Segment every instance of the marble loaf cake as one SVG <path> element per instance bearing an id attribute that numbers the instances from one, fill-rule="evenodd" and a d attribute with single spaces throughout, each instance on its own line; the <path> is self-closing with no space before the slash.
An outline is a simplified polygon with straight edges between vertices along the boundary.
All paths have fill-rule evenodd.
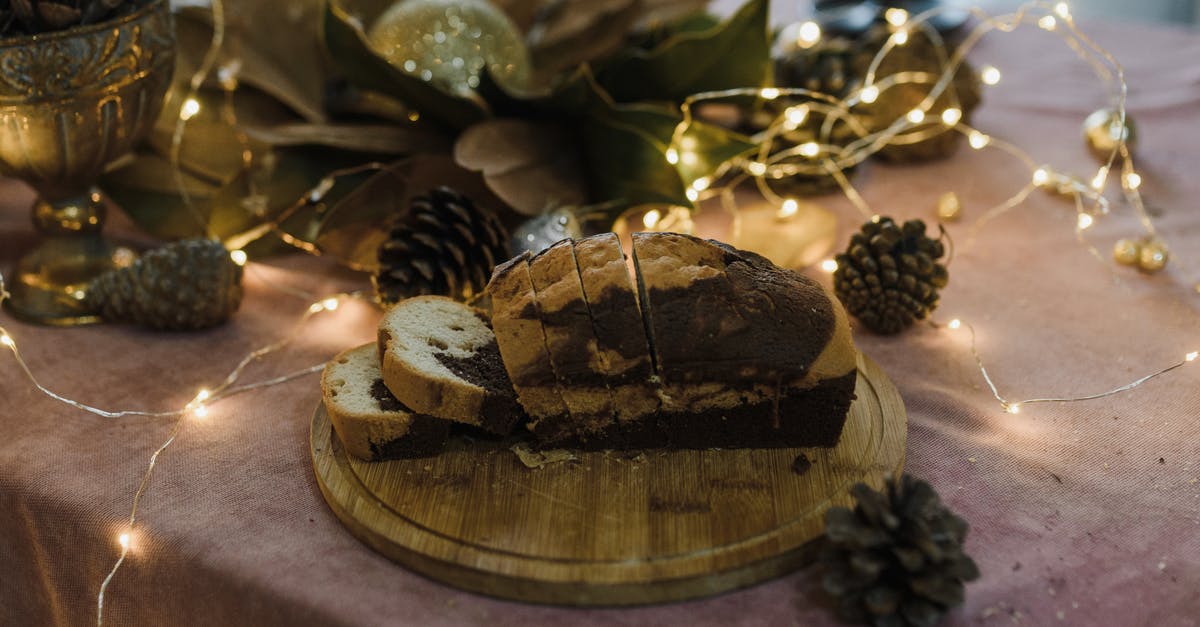
<path id="1" fill-rule="evenodd" d="M 536 255 L 524 254 L 495 268 L 488 290 L 492 304 L 491 324 L 503 363 L 535 437 L 542 446 L 591 449 L 672 448 L 753 448 L 836 445 L 857 384 L 856 356 L 846 315 L 839 303 L 813 280 L 775 265 L 763 257 L 716 242 L 670 233 L 634 234 L 631 272 L 617 236 L 610 233 L 574 242 L 565 240 Z"/>

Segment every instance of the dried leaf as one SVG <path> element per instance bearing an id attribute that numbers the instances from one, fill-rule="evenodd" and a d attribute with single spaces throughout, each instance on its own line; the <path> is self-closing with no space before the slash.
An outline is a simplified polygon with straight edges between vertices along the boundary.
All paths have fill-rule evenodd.
<path id="1" fill-rule="evenodd" d="M 579 149 L 574 139 L 558 124 L 512 119 L 495 119 L 476 124 L 462 133 L 455 145 L 455 161 L 465 168 L 481 172 L 490 188 L 512 208 L 525 215 L 538 215 L 548 207 L 579 204 L 586 200 L 586 186 L 579 162 Z"/>
<path id="2" fill-rule="evenodd" d="M 633 49 L 608 64 L 598 75 L 599 81 L 617 102 L 671 99 L 679 100 L 697 92 L 742 87 L 757 87 L 768 81 L 771 67 L 767 22 L 767 0 L 749 0 L 731 17 L 713 28 L 703 31 L 678 33 L 652 50 Z"/>
<path id="3" fill-rule="evenodd" d="M 539 74 L 546 77 L 552 77 L 581 64 L 601 58 L 619 49 L 626 38 L 631 27 L 642 13 L 642 0 L 592 0 L 582 1 L 556 0 L 545 6 L 529 30 L 527 40 L 535 66 Z"/>
<path id="4" fill-rule="evenodd" d="M 531 469 L 539 469 L 549 465 L 565 462 L 573 461 L 577 458 L 571 451 L 559 449 L 549 450 L 533 450 L 528 443 L 522 442 L 510 447 L 512 451 L 523 465 Z"/>
<path id="5" fill-rule="evenodd" d="M 79 24 L 82 14 L 79 9 L 71 6 L 43 0 L 37 4 L 37 12 L 42 21 L 52 29 L 57 30 L 64 29 L 74 25 Z"/>
<path id="6" fill-rule="evenodd" d="M 425 152 L 444 152 L 449 150 L 450 142 L 446 135 L 410 126 L 329 124 L 287 124 L 271 127 L 242 127 L 247 135 L 254 140 L 274 146 L 318 145 L 347 150 L 373 153 L 398 155 Z"/>

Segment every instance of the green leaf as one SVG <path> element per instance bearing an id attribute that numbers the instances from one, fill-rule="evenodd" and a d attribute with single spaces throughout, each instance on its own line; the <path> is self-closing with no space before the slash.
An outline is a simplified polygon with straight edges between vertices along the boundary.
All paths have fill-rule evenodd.
<path id="1" fill-rule="evenodd" d="M 612 60 L 598 75 L 599 81 L 617 102 L 660 100 L 678 101 L 698 92 L 743 87 L 760 87 L 769 79 L 771 67 L 767 18 L 768 5 L 766 0 L 750 0 L 729 19 L 708 30 L 679 32 L 652 50 L 632 49 Z"/>
<path id="2" fill-rule="evenodd" d="M 581 134 L 585 172 L 589 180 L 589 198 L 594 203 L 617 201 L 618 207 L 662 203 L 690 206 L 680 174 L 665 158 L 671 130 L 675 127 L 669 109 L 656 110 L 645 106 L 622 106 L 607 104 L 595 108 L 593 116 L 582 123 Z"/>
<path id="3" fill-rule="evenodd" d="M 394 66 L 371 49 L 363 31 L 338 0 L 330 0 L 327 5 L 323 22 L 324 43 L 331 57 L 348 80 L 359 87 L 375 90 L 397 99 L 417 110 L 424 117 L 450 129 L 460 130 L 488 116 L 487 104 L 475 94 L 461 95 L 449 93 Z"/>
<path id="4" fill-rule="evenodd" d="M 680 143 L 681 155 L 678 169 L 684 181 L 691 182 L 703 177 L 711 177 L 721 165 L 732 159 L 754 155 L 759 146 L 750 137 L 724 128 L 720 126 L 693 120 L 682 135 Z M 695 155 L 694 159 L 688 156 L 688 151 Z"/>

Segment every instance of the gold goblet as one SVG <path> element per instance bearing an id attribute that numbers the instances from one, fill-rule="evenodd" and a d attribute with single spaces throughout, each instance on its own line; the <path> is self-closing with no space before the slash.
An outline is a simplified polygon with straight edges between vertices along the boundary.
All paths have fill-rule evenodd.
<path id="1" fill-rule="evenodd" d="M 150 130 L 158 114 L 174 68 L 175 38 L 168 0 L 152 0 L 135 12 L 117 19 L 58 32 L 0 40 L 0 174 L 22 179 L 38 192 L 32 211 L 34 226 L 43 236 L 41 244 L 18 262 L 7 306 L 16 317 L 45 324 L 72 325 L 96 322 L 98 318 L 82 304 L 89 280 L 110 268 L 132 262 L 132 253 L 111 243 L 99 234 L 106 214 L 103 199 L 94 184 L 107 164 L 126 153 Z"/>

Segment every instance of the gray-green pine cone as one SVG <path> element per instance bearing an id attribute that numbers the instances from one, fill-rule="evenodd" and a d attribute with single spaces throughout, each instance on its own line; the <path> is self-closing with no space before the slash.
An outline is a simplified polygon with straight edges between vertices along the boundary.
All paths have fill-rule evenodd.
<path id="1" fill-rule="evenodd" d="M 834 291 L 848 311 L 872 331 L 882 334 L 893 334 L 902 331 L 935 309 L 939 301 L 939 290 L 947 285 L 949 278 L 947 269 L 939 261 L 945 251 L 942 243 L 925 235 L 925 224 L 920 220 L 910 220 L 899 226 L 892 218 L 885 217 L 865 224 L 860 231 L 852 236 L 847 251 L 836 256 L 837 268 L 833 275 Z"/>
<path id="2" fill-rule="evenodd" d="M 114 322 L 128 322 L 163 330 L 191 330 L 215 326 L 227 320 L 240 306 L 243 293 L 241 283 L 244 269 L 232 261 L 229 253 L 220 242 L 203 239 L 190 239 L 176 242 L 148 252 L 128 267 L 110 271 L 94 279 L 87 292 L 87 305 L 107 320 Z"/>
<path id="3" fill-rule="evenodd" d="M 831 508 L 826 515 L 825 546 L 820 556 L 823 589 L 837 599 L 838 614 L 844 620 L 883 626 L 911 626 L 930 627 L 936 624 L 949 609 L 962 603 L 964 596 L 964 583 L 978 578 L 979 572 L 973 560 L 963 552 L 963 542 L 969 530 L 968 524 L 945 507 L 929 483 L 905 475 L 898 481 L 888 481 L 885 489 L 879 493 L 861 482 L 851 489 L 857 503 L 853 510 L 842 507 Z"/>
<path id="4" fill-rule="evenodd" d="M 373 279 L 379 301 L 386 305 L 417 295 L 439 295 L 467 299 L 481 292 L 486 285 L 496 264 L 510 257 L 507 231 L 493 212 L 477 205 L 466 196 L 447 187 L 440 187 L 413 199 L 409 209 L 400 216 L 378 253 L 379 269 Z"/>

